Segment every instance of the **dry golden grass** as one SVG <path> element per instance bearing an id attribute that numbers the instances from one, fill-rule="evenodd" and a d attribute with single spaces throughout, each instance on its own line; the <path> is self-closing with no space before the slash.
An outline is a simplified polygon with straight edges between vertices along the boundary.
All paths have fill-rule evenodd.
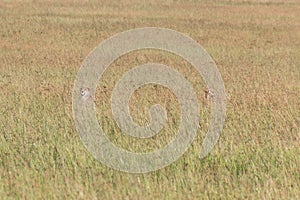
<path id="1" fill-rule="evenodd" d="M 0 93 L 0 197 L 4 199 L 120 199 L 233 199 L 300 199 L 300 147 L 299 143 L 300 125 L 300 0 L 225 0 L 221 1 L 213 0 L 176 0 L 142 2 L 133 0 L 115 1 L 73 1 L 69 0 L 53 1 L 36 1 L 32 0 L 18 1 L 1 0 L 0 5 Z M 227 94 L 227 117 L 222 135 L 217 145 L 207 158 L 200 160 L 198 154 L 203 137 L 207 129 L 210 114 L 203 98 L 205 86 L 201 78 L 196 75 L 189 64 L 173 55 L 153 50 L 136 52 L 124 56 L 117 60 L 104 75 L 99 84 L 96 101 L 99 121 L 109 133 L 109 137 L 118 145 L 134 151 L 146 151 L 161 147 L 175 135 L 167 131 L 144 143 L 120 134 L 111 116 L 109 100 L 112 88 L 120 76 L 127 70 L 138 64 L 153 62 L 164 63 L 180 71 L 195 86 L 201 107 L 201 117 L 199 134 L 189 150 L 176 162 L 161 170 L 145 174 L 128 174 L 116 171 L 97 162 L 83 146 L 76 131 L 72 117 L 72 89 L 76 74 L 83 60 L 92 49 L 102 41 L 119 32 L 134 28 L 149 26 L 165 27 L 187 34 L 201 44 L 215 60 L 224 80 Z M 132 98 L 130 107 L 135 120 L 141 124 L 147 122 L 147 107 L 158 102 L 167 107 L 172 120 L 168 122 L 168 129 L 176 131 L 178 115 L 178 105 L 175 97 L 166 89 L 153 86 L 147 86 L 137 91 Z"/>

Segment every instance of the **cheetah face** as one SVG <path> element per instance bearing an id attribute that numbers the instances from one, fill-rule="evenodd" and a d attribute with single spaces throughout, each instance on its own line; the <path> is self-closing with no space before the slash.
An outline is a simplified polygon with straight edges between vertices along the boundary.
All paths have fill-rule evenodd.
<path id="1" fill-rule="evenodd" d="M 81 96 L 84 101 L 87 100 L 90 96 L 90 89 L 88 88 L 80 88 L 80 92 Z"/>

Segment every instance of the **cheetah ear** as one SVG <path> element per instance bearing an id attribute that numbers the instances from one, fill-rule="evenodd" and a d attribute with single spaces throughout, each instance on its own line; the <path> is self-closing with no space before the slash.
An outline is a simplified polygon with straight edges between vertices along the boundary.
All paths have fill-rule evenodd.
<path id="1" fill-rule="evenodd" d="M 209 92 L 209 90 L 204 90 L 205 96 L 206 98 L 208 96 Z"/>

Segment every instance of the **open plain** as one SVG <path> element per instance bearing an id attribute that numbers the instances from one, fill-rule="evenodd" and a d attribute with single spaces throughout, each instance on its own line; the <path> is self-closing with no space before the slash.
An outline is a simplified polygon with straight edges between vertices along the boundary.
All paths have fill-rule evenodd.
<path id="1" fill-rule="evenodd" d="M 300 199 L 300 14 L 300 0 L 188 0 L 144 1 L 126 0 L 122 1 L 24 0 L 0 0 L 0 199 L 267 199 Z M 140 140 L 122 134 L 113 120 L 110 107 L 111 90 L 122 75 L 134 66 L 151 62 L 166 64 L 182 73 L 192 84 L 199 100 L 201 118 L 197 137 L 187 151 L 180 159 L 163 169 L 145 174 L 132 174 L 116 171 L 98 162 L 86 149 L 82 143 L 76 130 L 72 116 L 72 88 L 81 64 L 87 55 L 102 41 L 122 31 L 144 27 L 160 27 L 172 29 L 188 35 L 202 45 L 215 61 L 224 81 L 227 97 L 227 116 L 220 139 L 211 153 L 203 159 L 199 159 L 199 152 L 204 136 L 207 131 L 210 117 L 209 101 L 204 98 L 205 83 L 188 62 L 178 56 L 158 50 L 144 50 L 132 52 L 117 59 L 103 75 L 98 85 L 95 101 L 98 120 L 112 142 L 125 149 L 138 152 L 152 151 L 165 145 L 175 136 L 179 121 L 180 108 L 175 96 L 167 89 L 161 86 L 149 85 L 141 88 L 134 93 L 130 101 L 130 109 L 133 119 L 142 126 L 149 122 L 148 109 L 155 103 L 159 103 L 165 107 L 168 113 L 168 119 L 165 129 L 154 138 Z"/>

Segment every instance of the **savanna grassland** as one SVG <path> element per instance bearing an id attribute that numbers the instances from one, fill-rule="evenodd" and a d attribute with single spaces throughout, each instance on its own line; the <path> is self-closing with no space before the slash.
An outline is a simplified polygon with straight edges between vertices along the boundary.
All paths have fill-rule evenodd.
<path id="1" fill-rule="evenodd" d="M 0 0 L 0 163 L 0 199 L 218 199 L 300 199 L 300 0 L 198 0 L 137 1 L 133 0 L 116 1 L 26 0 L 22 1 Z M 89 52 L 102 41 L 118 33 L 130 29 L 150 26 L 169 28 L 183 33 L 191 37 L 204 47 L 215 61 L 224 81 L 227 97 L 227 117 L 221 137 L 212 152 L 205 159 L 199 159 L 199 150 L 208 127 L 210 112 L 209 108 L 210 102 L 204 98 L 205 83 L 189 63 L 175 55 L 157 50 L 143 50 L 127 54 L 116 60 L 104 74 L 99 83 L 95 99 L 98 120 L 110 139 L 117 145 L 132 151 L 149 151 L 161 147 L 174 137 L 178 126 L 179 106 L 175 96 L 166 88 L 153 85 L 142 87 L 133 94 L 130 103 L 131 112 L 135 121 L 141 125 L 149 121 L 148 110 L 153 103 L 161 103 L 168 112 L 167 128 L 154 138 L 140 140 L 121 134 L 112 117 L 110 106 L 111 91 L 122 74 L 137 65 L 152 62 L 164 63 L 182 73 L 195 89 L 201 107 L 199 111 L 201 115 L 197 137 L 188 150 L 180 159 L 163 169 L 145 174 L 130 174 L 113 170 L 100 163 L 86 150 L 79 137 L 72 116 L 72 90 L 78 69 Z"/>

